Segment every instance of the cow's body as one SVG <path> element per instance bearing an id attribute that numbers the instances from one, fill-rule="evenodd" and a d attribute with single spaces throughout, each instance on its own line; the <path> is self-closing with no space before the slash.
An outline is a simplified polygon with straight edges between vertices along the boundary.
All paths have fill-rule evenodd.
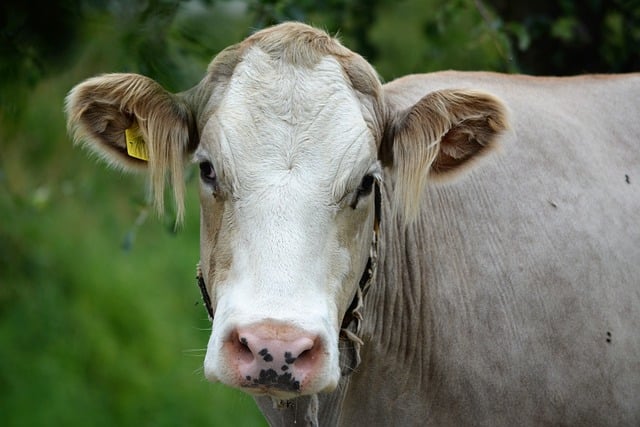
<path id="1" fill-rule="evenodd" d="M 393 184 L 385 181 L 381 253 L 382 268 L 365 302 L 363 364 L 332 397 L 320 397 L 320 425 L 592 425 L 638 425 L 640 419 L 640 194 L 636 179 L 640 179 L 640 76 L 543 79 L 484 73 L 445 72 L 403 78 L 385 85 L 388 96 L 406 108 L 430 91 L 453 87 L 481 89 L 500 97 L 510 109 L 511 130 L 503 137 L 502 150 L 464 178 L 449 184 L 428 186 L 418 220 L 405 231 L 392 218 L 389 208 Z M 260 406 L 272 422 L 304 418 L 307 401 L 287 410 L 276 410 L 264 399 Z"/>
<path id="2" fill-rule="evenodd" d="M 326 193 L 312 181 L 282 189 L 282 196 L 291 198 L 291 210 L 269 207 L 276 217 L 261 217 L 261 211 L 229 217 L 250 202 L 251 192 L 209 201 L 207 180 L 216 176 L 209 167 L 200 165 L 205 186 L 202 195 L 204 280 L 219 305 L 207 357 L 208 376 L 257 394 L 258 403 L 272 425 L 317 422 L 322 426 L 343 425 L 640 425 L 640 297 L 640 75 L 546 79 L 491 74 L 446 72 L 402 78 L 370 92 L 357 89 L 366 120 L 356 119 L 350 128 L 356 141 L 377 123 L 376 103 L 383 98 L 391 125 L 375 129 L 353 156 L 361 171 L 350 181 L 377 172 L 375 162 L 367 171 L 367 151 L 375 140 L 382 160 L 381 207 L 377 272 L 364 299 L 361 362 L 353 374 L 340 377 L 337 387 L 322 371 L 336 369 L 334 346 L 345 352 L 330 331 L 338 328 L 349 299 L 341 295 L 326 332 L 296 319 L 294 313 L 305 310 L 321 319 L 308 301 L 290 309 L 275 306 L 272 317 L 248 313 L 229 324 L 236 314 L 223 289 L 247 285 L 242 270 L 231 269 L 239 253 L 234 245 L 254 246 L 245 235 L 227 250 L 218 241 L 228 239 L 225 228 L 243 230 L 233 222 L 258 220 L 272 237 L 259 244 L 272 265 L 279 265 L 299 283 L 297 258 L 307 250 L 302 244 L 286 263 L 281 259 L 288 236 L 276 233 L 273 225 L 303 227 L 310 205 L 321 221 L 323 205 L 297 201 L 308 189 L 320 197 Z M 430 106 L 441 102 L 459 123 L 434 133 L 445 156 L 429 160 L 434 179 L 468 161 L 467 145 L 486 134 L 501 134 L 500 149 L 480 160 L 479 165 L 459 180 L 418 186 L 422 198 L 415 219 L 407 224 L 397 206 L 399 192 L 407 192 L 397 178 L 410 183 L 401 170 L 413 164 L 401 154 L 404 134 L 421 114 L 438 115 Z M 201 159 L 207 159 L 212 146 L 234 153 L 233 137 L 221 144 L 203 111 L 215 118 L 226 136 L 236 131 L 228 126 L 244 109 L 241 95 L 225 98 L 239 79 L 224 80 L 235 68 L 224 63 L 222 77 L 209 78 L 222 88 L 197 105 L 194 120 L 179 121 L 184 126 L 198 121 Z M 239 377 L 236 372 L 250 372 L 241 360 L 254 360 L 258 349 L 252 340 L 274 350 L 295 346 L 316 352 L 299 372 L 292 361 L 287 368 L 301 381 L 272 382 Z M 340 223 L 343 210 L 358 215 L 358 227 L 347 240 L 360 242 L 350 247 L 352 271 L 331 274 L 346 278 L 341 293 L 352 296 L 368 250 L 374 200 L 357 190 L 351 206 L 331 206 Z M 293 286 L 295 297 L 311 290 L 284 283 L 273 270 L 262 268 L 259 257 L 242 266 L 267 273 L 256 278 L 255 293 L 274 282 L 276 297 L 287 303 L 286 286 Z M 256 161 L 248 178 L 239 173 L 233 185 L 263 189 L 258 172 L 283 158 L 278 155 L 268 163 Z M 510 128 L 503 133 L 501 107 L 492 99 L 466 90 L 481 90 L 502 100 L 509 112 Z M 69 97 L 73 120 L 81 121 L 80 101 L 84 95 L 78 90 Z M 493 111 L 485 116 L 455 109 L 463 104 Z M 265 140 L 266 122 L 248 133 L 255 140 Z M 350 67 L 346 73 L 356 86 L 367 79 Z M 472 100 L 461 101 L 442 89 L 459 89 Z M 473 136 L 461 138 L 456 126 L 469 124 Z M 287 109 L 280 117 L 300 133 Z M 321 158 L 317 169 L 332 168 L 331 157 Z M 325 78 L 337 64 L 320 62 Z M 289 150 L 304 162 L 311 146 L 302 151 Z M 261 190 L 262 203 L 270 206 L 272 194 Z M 318 131 L 342 138 L 321 122 Z M 333 228 L 327 228 L 325 246 L 330 247 Z M 261 144 L 261 158 L 274 154 Z M 321 109 L 321 116 L 331 120 L 331 109 Z M 301 90 L 314 88 L 301 79 Z M 257 301 L 259 313 L 270 308 Z M 384 144 L 393 139 L 393 154 Z M 348 97 L 340 105 L 349 106 L 354 98 Z M 444 93 L 442 100 L 425 95 Z M 263 105 L 255 95 L 256 112 Z M 81 132 L 90 135 L 91 122 Z M 360 115 L 344 106 L 347 115 Z M 254 79 L 250 69 L 241 75 Z M 280 27 L 293 33 L 300 28 Z M 313 111 L 298 117 L 315 117 Z M 238 104 L 230 110 L 228 99 Z"/>

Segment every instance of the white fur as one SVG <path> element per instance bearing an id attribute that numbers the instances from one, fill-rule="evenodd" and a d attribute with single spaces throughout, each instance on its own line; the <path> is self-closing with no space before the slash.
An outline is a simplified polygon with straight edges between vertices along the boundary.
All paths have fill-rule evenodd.
<path id="1" fill-rule="evenodd" d="M 205 361 L 205 373 L 208 379 L 234 383 L 233 375 L 219 351 L 233 328 L 266 320 L 279 320 L 319 335 L 325 344 L 328 356 L 324 372 L 309 391 L 320 391 L 334 388 L 339 378 L 337 342 L 341 317 L 352 296 L 365 263 L 371 236 L 371 216 L 372 204 L 370 199 L 357 209 L 365 209 L 368 220 L 355 222 L 354 209 L 348 205 L 364 174 L 378 172 L 375 141 L 364 119 L 361 104 L 346 80 L 339 64 L 331 57 L 325 58 L 312 69 L 273 61 L 262 50 L 251 48 L 236 69 L 223 100 L 205 127 L 196 158 L 211 160 L 217 172 L 222 190 L 226 191 L 224 217 L 211 257 L 227 250 L 231 260 L 229 270 L 212 286 L 216 315 Z M 345 229 L 355 230 L 353 241 L 344 242 Z M 202 260 L 205 268 L 210 261 Z"/>

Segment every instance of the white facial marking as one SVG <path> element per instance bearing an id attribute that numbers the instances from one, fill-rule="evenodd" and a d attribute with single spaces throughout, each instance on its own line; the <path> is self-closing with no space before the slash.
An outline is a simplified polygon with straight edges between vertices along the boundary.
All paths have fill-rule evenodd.
<path id="1" fill-rule="evenodd" d="M 275 61 L 258 48 L 251 48 L 237 66 L 223 100 L 204 128 L 196 158 L 211 160 L 222 187 L 226 191 L 224 215 L 215 243 L 203 236 L 203 243 L 214 247 L 200 250 L 216 260 L 202 260 L 205 272 L 211 263 L 229 270 L 211 285 L 216 314 L 205 362 L 205 373 L 209 379 L 238 384 L 237 374 L 222 353 L 225 342 L 234 328 L 269 321 L 282 322 L 321 337 L 327 359 L 321 373 L 307 386 L 314 393 L 335 386 L 339 377 L 337 339 L 342 313 L 356 286 L 364 266 L 362 253 L 370 241 L 369 216 L 349 213 L 355 209 L 344 205 L 344 196 L 356 190 L 363 176 L 368 173 L 378 173 L 375 141 L 364 119 L 359 101 L 336 60 L 328 56 L 311 69 Z M 208 200 L 203 200 L 203 222 L 211 221 L 207 207 Z M 220 266 L 219 254 L 228 254 L 228 266 Z"/>

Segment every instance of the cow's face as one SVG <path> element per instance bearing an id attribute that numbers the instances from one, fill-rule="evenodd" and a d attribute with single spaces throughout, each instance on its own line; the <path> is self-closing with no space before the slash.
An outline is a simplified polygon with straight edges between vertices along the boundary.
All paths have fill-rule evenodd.
<path id="1" fill-rule="evenodd" d="M 507 124 L 502 104 L 490 95 L 466 90 L 446 90 L 429 93 L 413 105 L 401 107 L 386 100 L 372 66 L 326 34 L 302 24 L 285 24 L 262 31 L 217 56 L 201 84 L 184 93 L 173 96 L 150 78 L 132 74 L 110 74 L 90 79 L 73 88 L 66 101 L 69 126 L 75 137 L 115 165 L 149 170 L 157 206 L 161 206 L 166 175 L 170 175 L 180 214 L 184 162 L 193 158 L 200 170 L 201 226 L 201 273 L 212 302 L 214 319 L 205 362 L 205 376 L 254 393 L 286 398 L 334 389 L 340 377 L 338 338 L 343 318 L 355 295 L 369 256 L 374 230 L 374 183 L 382 178 L 382 166 L 393 184 L 393 208 L 406 219 L 416 214 L 422 190 L 428 177 L 450 175 L 486 151 Z"/>
<path id="2" fill-rule="evenodd" d="M 211 380 L 219 380 L 255 393 L 267 392 L 284 396 L 319 392 L 336 387 L 340 374 L 338 363 L 338 335 L 343 316 L 353 298 L 366 265 L 373 234 L 373 184 L 381 175 L 375 139 L 360 101 L 345 76 L 341 65 L 332 57 L 326 57 L 310 67 L 302 67 L 276 60 L 258 48 L 252 48 L 244 56 L 226 85 L 224 96 L 215 98 L 216 107 L 204 124 L 195 158 L 201 170 L 201 270 L 211 298 L 215 316 L 205 362 L 205 375 Z"/>

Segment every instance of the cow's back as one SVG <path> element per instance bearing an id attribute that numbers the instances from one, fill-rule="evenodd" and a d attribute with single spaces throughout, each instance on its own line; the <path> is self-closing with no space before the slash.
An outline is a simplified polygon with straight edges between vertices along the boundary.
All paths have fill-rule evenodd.
<path id="1" fill-rule="evenodd" d="M 368 331 L 361 370 L 352 376 L 342 415 L 343 425 L 373 424 L 533 425 L 539 424 L 638 425 L 640 421 L 640 231 L 640 76 L 539 79 L 482 73 L 444 73 L 406 78 L 386 85 L 388 98 L 406 107 L 430 91 L 445 88 L 470 88 L 488 91 L 505 101 L 511 113 L 511 129 L 505 136 L 500 151 L 483 160 L 481 165 L 453 182 L 429 185 L 420 218 L 405 232 L 393 222 L 386 202 L 379 282 L 367 298 L 365 327 Z M 390 196 L 392 183 L 386 182 L 385 195 Z"/>

